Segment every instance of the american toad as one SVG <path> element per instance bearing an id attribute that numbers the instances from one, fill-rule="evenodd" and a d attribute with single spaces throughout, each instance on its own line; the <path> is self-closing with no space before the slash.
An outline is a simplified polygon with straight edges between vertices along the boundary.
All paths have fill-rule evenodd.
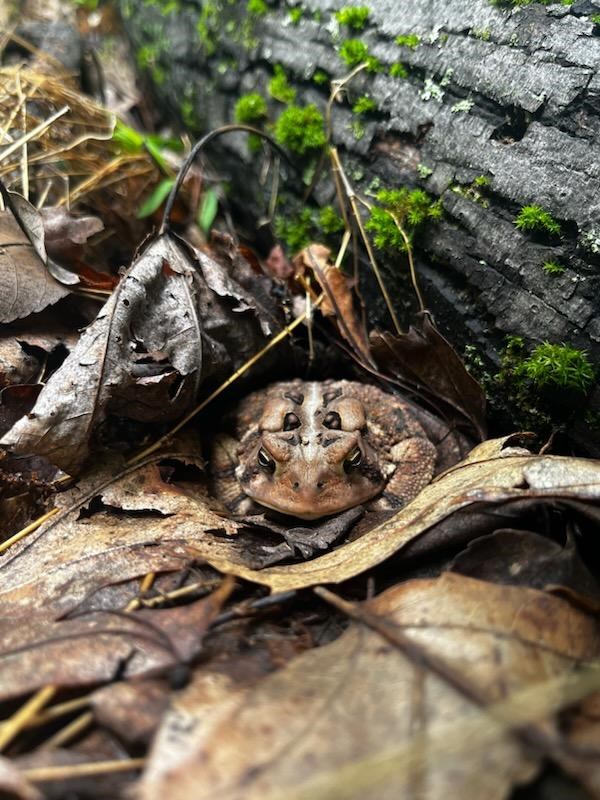
<path id="1" fill-rule="evenodd" d="M 413 407 L 405 401 L 374 386 L 348 381 L 305 382 L 297 380 L 272 385 L 245 398 L 239 405 L 232 420 L 234 436 L 218 435 L 213 448 L 212 467 L 213 491 L 234 514 L 247 514 L 257 510 L 255 504 L 292 516 L 310 520 L 334 514 L 363 503 L 376 510 L 399 508 L 405 505 L 431 480 L 436 462 L 436 448 L 428 438 Z"/>

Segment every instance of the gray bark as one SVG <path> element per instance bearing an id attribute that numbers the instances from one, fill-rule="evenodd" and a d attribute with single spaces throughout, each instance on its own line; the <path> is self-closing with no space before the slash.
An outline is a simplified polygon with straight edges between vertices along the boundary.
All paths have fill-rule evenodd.
<path id="1" fill-rule="evenodd" d="M 343 4 L 324 0 L 303 0 L 300 24 L 292 25 L 287 4 L 274 2 L 263 17 L 248 17 L 244 3 L 205 2 L 203 20 L 218 24 L 201 43 L 196 30 L 201 4 L 187 4 L 163 16 L 161 10 L 140 0 L 121 0 L 125 23 L 135 46 L 156 44 L 156 61 L 167 77 L 156 89 L 161 100 L 181 115 L 181 101 L 186 98 L 199 130 L 232 122 L 234 102 L 245 92 L 258 91 L 268 99 L 266 86 L 276 64 L 281 64 L 298 93 L 296 103 L 314 102 L 323 109 L 329 89 L 311 81 L 317 68 L 338 79 L 349 71 L 337 53 L 342 39 L 359 37 L 386 68 L 383 72 L 360 76 L 351 90 L 354 99 L 367 92 L 377 103 L 377 111 L 363 118 L 365 133 L 358 141 L 351 130 L 354 117 L 347 102 L 335 107 L 333 138 L 359 191 L 366 191 L 376 179 L 383 186 L 418 185 L 442 199 L 445 219 L 429 226 L 416 240 L 417 265 L 426 301 L 441 329 L 458 348 L 474 343 L 490 365 L 498 365 L 506 334 L 519 334 L 531 345 L 546 340 L 585 349 L 597 362 L 600 351 L 600 321 L 597 298 L 600 285 L 600 35 L 591 18 L 600 8 L 587 0 L 568 5 L 499 8 L 483 0 L 371 0 L 369 23 L 360 33 L 338 27 L 332 13 Z M 521 205 L 542 205 L 561 223 L 563 236 L 545 240 L 520 233 L 513 223 Z M 415 302 L 409 282 L 402 277 L 404 258 L 386 256 L 383 260 L 395 299 L 405 311 Z M 231 169 L 231 155 L 253 167 L 242 139 L 223 140 L 222 169 Z M 418 33 L 421 43 L 413 49 L 396 45 L 396 35 Z M 399 60 L 411 71 L 407 79 L 391 78 L 386 69 Z M 489 186 L 476 197 L 467 189 L 478 174 L 489 178 Z M 541 265 L 551 259 L 567 267 L 561 275 L 546 274 Z M 284 106 L 269 100 L 273 119 Z M 328 190 L 321 182 L 317 199 L 325 200 Z M 384 323 L 383 306 L 374 304 L 375 314 Z M 418 164 L 433 171 L 423 180 Z"/>

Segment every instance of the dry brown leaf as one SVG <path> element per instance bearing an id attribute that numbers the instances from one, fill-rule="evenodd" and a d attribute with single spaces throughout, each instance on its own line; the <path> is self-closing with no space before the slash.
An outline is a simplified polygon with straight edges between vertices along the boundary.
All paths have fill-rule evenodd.
<path id="1" fill-rule="evenodd" d="M 215 680 L 184 692 L 175 701 L 157 737 L 138 795 L 143 800 L 199 800 L 217 797 L 226 800 L 278 798 L 388 800 L 417 795 L 426 800 L 451 797 L 504 798 L 513 785 L 533 777 L 541 760 L 483 713 L 478 705 L 440 676 L 411 661 L 389 638 L 397 630 L 422 651 L 442 661 L 449 674 L 459 675 L 487 705 L 503 700 L 511 693 L 564 674 L 600 655 L 599 624 L 562 600 L 534 590 L 494 585 L 449 573 L 435 579 L 408 581 L 363 605 L 390 635 L 355 623 L 337 641 L 297 657 L 288 666 L 244 692 Z M 468 725 L 479 724 L 479 737 L 468 736 Z"/>
<path id="2" fill-rule="evenodd" d="M 201 382 L 207 375 L 232 371 L 263 345 L 276 323 L 276 315 L 270 315 L 216 262 L 168 234 L 151 243 L 128 271 L 92 324 L 87 327 L 69 356 L 44 387 L 32 412 L 18 421 L 2 440 L 3 445 L 18 453 L 37 453 L 71 474 L 78 471 L 87 457 L 93 432 L 109 413 L 145 422 L 162 422 L 181 416 L 195 399 Z"/>
<path id="3" fill-rule="evenodd" d="M 485 439 L 486 421 L 486 407 L 485 394 L 481 387 L 466 369 L 464 364 L 454 349 L 433 324 L 428 313 L 424 312 L 417 316 L 417 323 L 409 328 L 408 333 L 395 336 L 389 333 L 374 332 L 371 336 L 371 352 L 379 367 L 394 376 L 413 383 L 421 391 L 425 390 L 436 403 L 444 405 L 449 420 L 463 425 L 468 424 L 479 439 Z"/>
<path id="4" fill-rule="evenodd" d="M 10 210 L 0 211 L 0 322 L 7 323 L 42 310 L 69 294 L 70 289 L 50 274 L 44 258 L 45 252 L 43 242 L 43 225 L 40 217 L 39 224 L 28 236 Z M 30 206 L 32 212 L 30 223 L 39 215 L 34 207 Z M 22 205 L 27 202 L 21 197 Z"/>
<path id="5" fill-rule="evenodd" d="M 310 270 L 325 293 L 325 299 L 319 308 L 325 316 L 333 317 L 340 333 L 357 354 L 369 364 L 373 363 L 365 327 L 355 307 L 355 297 L 349 279 L 329 260 L 331 253 L 330 249 L 320 244 L 311 244 L 300 252 L 293 260 L 297 275 Z"/>
<path id="6" fill-rule="evenodd" d="M 234 574 L 265 585 L 277 592 L 303 588 L 323 583 L 338 583 L 360 574 L 387 559 L 416 537 L 426 533 L 428 529 L 461 509 L 480 503 L 490 504 L 531 498 L 600 501 L 600 461 L 556 456 L 522 455 L 528 451 L 518 448 L 503 449 L 504 444 L 513 442 L 513 436 L 485 442 L 473 449 L 466 459 L 436 478 L 404 509 L 360 538 L 310 561 L 260 570 L 236 569 Z"/>

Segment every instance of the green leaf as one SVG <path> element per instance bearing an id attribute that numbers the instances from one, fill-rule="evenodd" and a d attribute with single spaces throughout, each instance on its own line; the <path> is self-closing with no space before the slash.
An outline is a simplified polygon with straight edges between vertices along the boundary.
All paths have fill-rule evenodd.
<path id="1" fill-rule="evenodd" d="M 174 184 L 174 179 L 169 178 L 163 180 L 157 184 L 151 195 L 149 196 L 138 211 L 136 217 L 141 219 L 149 216 L 160 207 Z"/>
<path id="2" fill-rule="evenodd" d="M 205 192 L 198 215 L 197 221 L 199 226 L 204 233 L 208 235 L 216 216 L 218 208 L 218 199 L 217 194 L 214 189 L 210 189 Z"/>

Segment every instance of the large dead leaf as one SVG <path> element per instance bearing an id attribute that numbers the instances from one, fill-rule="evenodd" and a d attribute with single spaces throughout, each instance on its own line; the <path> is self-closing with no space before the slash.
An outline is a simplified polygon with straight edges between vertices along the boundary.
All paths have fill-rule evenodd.
<path id="1" fill-rule="evenodd" d="M 151 243 L 126 274 L 92 324 L 83 332 L 77 345 L 63 364 L 49 379 L 31 413 L 17 422 L 2 440 L 2 444 L 19 453 L 35 452 L 72 474 L 79 469 L 88 455 L 91 437 L 99 424 L 110 413 L 146 422 L 171 420 L 184 413 L 195 398 L 202 380 L 206 375 L 235 369 L 261 346 L 273 329 L 274 319 L 262 312 L 249 294 L 226 273 L 225 269 L 205 255 L 194 251 L 171 236 L 165 235 Z"/>
<path id="2" fill-rule="evenodd" d="M 448 573 L 437 579 L 416 580 L 397 586 L 363 605 L 376 629 L 355 624 L 337 641 L 299 656 L 285 668 L 244 692 L 218 682 L 194 684 L 177 699 L 158 735 L 138 793 L 143 800 L 198 800 L 217 797 L 227 800 L 263 798 L 333 798 L 386 800 L 412 796 L 415 791 L 426 800 L 449 797 L 504 798 L 513 785 L 533 777 L 541 758 L 523 747 L 517 738 L 487 717 L 478 703 L 493 704 L 522 689 L 566 673 L 600 655 L 599 624 L 564 601 L 534 590 L 495 585 Z M 439 665 L 435 670 L 411 660 L 393 640 L 396 632 Z M 456 688 L 457 684 L 469 687 L 468 694 Z"/>
<path id="3" fill-rule="evenodd" d="M 395 336 L 389 333 L 374 332 L 371 337 L 371 349 L 378 366 L 393 376 L 410 382 L 438 406 L 443 407 L 449 418 L 458 424 L 467 424 L 480 439 L 485 438 L 485 395 L 481 387 L 466 369 L 464 364 L 453 348 L 432 323 L 429 314 L 425 312 L 419 315 L 416 325 L 410 327 L 408 333 Z"/>
<path id="4" fill-rule="evenodd" d="M 407 544 L 459 510 L 479 504 L 491 505 L 504 502 L 531 499 L 567 502 L 581 500 L 600 502 L 600 461 L 554 456 L 526 455 L 524 449 L 504 447 L 508 439 L 489 440 L 474 448 L 466 459 L 436 478 L 404 509 L 360 538 L 312 560 L 286 566 L 277 566 L 261 570 L 235 569 L 235 574 L 268 586 L 274 591 L 285 591 L 325 583 L 338 583 L 365 572 L 399 551 Z"/>

